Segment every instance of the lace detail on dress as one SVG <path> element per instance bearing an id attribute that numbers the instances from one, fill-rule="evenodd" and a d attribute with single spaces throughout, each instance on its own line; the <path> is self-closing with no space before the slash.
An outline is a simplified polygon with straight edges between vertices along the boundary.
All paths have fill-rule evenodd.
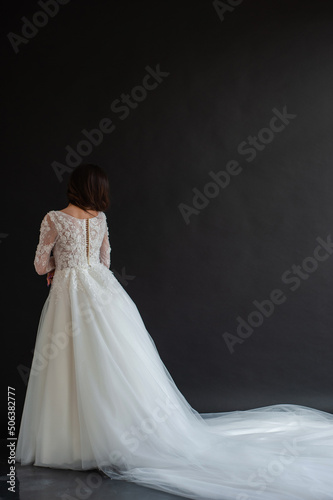
<path id="1" fill-rule="evenodd" d="M 109 241 L 109 232 L 105 213 L 101 212 L 95 217 L 88 219 L 79 219 L 60 211 L 50 211 L 43 218 L 40 229 L 40 238 L 36 251 L 34 263 L 37 273 L 42 275 L 54 269 L 55 271 L 50 292 L 58 301 L 60 294 L 64 297 L 72 290 L 90 291 L 96 298 L 101 286 L 114 294 L 116 278 L 109 269 L 111 248 Z"/>
<path id="2" fill-rule="evenodd" d="M 106 228 L 103 239 L 100 249 L 100 259 L 103 264 L 108 268 L 110 267 L 110 255 L 111 249 L 109 241 L 109 235 L 108 226 L 106 222 Z M 103 212 L 104 216 L 106 215 Z"/>
<path id="3" fill-rule="evenodd" d="M 108 302 L 114 294 L 119 292 L 119 287 L 121 286 L 111 270 L 107 270 L 103 263 L 99 263 L 94 266 L 89 266 L 82 268 L 66 268 L 55 272 L 49 294 L 50 298 L 54 298 L 56 304 L 60 300 L 71 302 L 71 297 L 76 296 L 78 291 L 84 292 L 83 294 L 93 298 L 94 308 L 97 309 Z M 79 308 L 85 304 L 78 303 Z"/>
<path id="4" fill-rule="evenodd" d="M 83 267 L 95 265 L 100 262 L 109 268 L 110 264 L 110 254 L 111 250 L 107 223 L 105 213 L 101 212 L 95 217 L 88 219 L 79 219 L 71 216 L 60 211 L 50 211 L 45 216 L 41 223 L 39 243 L 37 247 L 35 259 L 35 267 L 38 274 L 44 274 L 55 268 L 59 270 L 71 267 Z M 89 263 L 88 260 L 86 243 L 87 231 L 87 227 L 89 227 Z M 50 254 L 53 249 L 53 260 Z"/>
<path id="5" fill-rule="evenodd" d="M 58 234 L 56 227 L 49 213 L 47 213 L 41 222 L 39 242 L 36 251 L 35 255 L 34 264 L 36 271 L 39 275 L 45 274 L 55 268 L 55 258 L 50 256 L 52 250 L 57 240 Z"/>

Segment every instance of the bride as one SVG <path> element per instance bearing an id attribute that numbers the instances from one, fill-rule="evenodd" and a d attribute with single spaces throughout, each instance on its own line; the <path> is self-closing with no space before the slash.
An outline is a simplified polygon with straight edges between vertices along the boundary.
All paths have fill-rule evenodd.
<path id="1" fill-rule="evenodd" d="M 16 448 L 16 461 L 24 465 L 80 470 L 99 469 L 112 479 L 127 480 L 152 488 L 194 499 L 247 500 L 310 500 L 333 499 L 333 415 L 319 410 L 293 404 L 280 404 L 243 411 L 200 414 L 192 408 L 178 389 L 161 359 L 136 306 L 109 269 L 111 248 L 105 211 L 109 205 L 109 184 L 105 171 L 98 166 L 88 164 L 77 167 L 71 174 L 67 188 L 68 206 L 62 210 L 51 210 L 43 217 L 34 263 L 38 275 L 46 274 L 50 290 L 41 312 L 30 375 Z"/>

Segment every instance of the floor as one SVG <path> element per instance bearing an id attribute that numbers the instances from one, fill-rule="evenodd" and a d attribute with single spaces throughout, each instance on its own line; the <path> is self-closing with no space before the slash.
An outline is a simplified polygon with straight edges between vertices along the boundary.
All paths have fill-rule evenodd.
<path id="1" fill-rule="evenodd" d="M 64 470 L 33 466 L 34 465 L 22 466 L 16 463 L 16 478 L 15 493 L 8 491 L 7 476 L 9 469 L 7 462 L 7 456 L 6 441 L 1 439 L 0 476 L 0 500 L 8 500 L 111 500 L 184 500 L 184 497 L 180 497 L 130 483 L 124 481 L 112 480 L 101 473 L 97 470 L 83 471 Z"/>

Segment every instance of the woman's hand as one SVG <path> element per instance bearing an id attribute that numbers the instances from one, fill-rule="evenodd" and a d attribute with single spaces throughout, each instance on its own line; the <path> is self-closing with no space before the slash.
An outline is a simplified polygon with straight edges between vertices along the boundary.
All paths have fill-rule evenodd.
<path id="1" fill-rule="evenodd" d="M 49 285 L 51 284 L 53 279 L 54 273 L 55 270 L 51 270 L 53 271 L 49 271 L 47 274 L 47 286 L 51 286 Z"/>

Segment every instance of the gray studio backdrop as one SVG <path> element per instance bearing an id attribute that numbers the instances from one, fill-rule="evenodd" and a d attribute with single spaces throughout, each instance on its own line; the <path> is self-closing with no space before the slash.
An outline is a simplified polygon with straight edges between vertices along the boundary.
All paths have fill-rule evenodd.
<path id="1" fill-rule="evenodd" d="M 200 412 L 228 411 L 282 403 L 295 403 L 332 412 L 333 338 L 332 90 L 333 86 L 332 32 L 333 12 L 331 2 L 246 0 L 162 2 L 66 1 L 28 1 L 6 6 L 3 35 L 5 87 L 2 93 L 5 114 L 4 153 L 1 190 L 2 336 L 7 346 L 3 349 L 3 396 L 8 385 L 16 390 L 17 424 L 19 424 L 41 309 L 48 294 L 45 276 L 37 276 L 33 264 L 41 220 L 47 212 L 67 206 L 65 192 L 69 173 L 82 161 L 100 164 L 110 176 L 112 203 L 107 213 L 112 250 L 110 267 L 136 304 L 168 370 L 191 405 Z"/>

